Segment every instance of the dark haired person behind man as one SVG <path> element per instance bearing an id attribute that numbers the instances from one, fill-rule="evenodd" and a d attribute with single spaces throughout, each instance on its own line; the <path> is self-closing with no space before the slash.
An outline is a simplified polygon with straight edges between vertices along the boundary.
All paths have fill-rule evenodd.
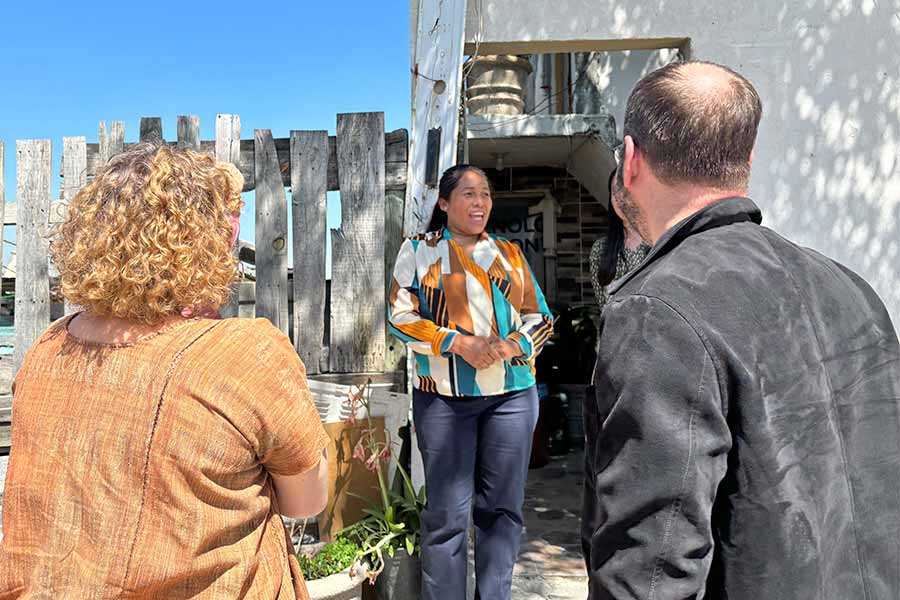
<path id="1" fill-rule="evenodd" d="M 761 211 L 746 196 L 753 147 L 762 110 L 754 87 L 737 73 L 709 63 L 678 63 L 649 74 L 638 83 L 627 102 L 623 149 L 613 196 L 621 212 L 653 247 L 643 264 L 612 286 L 611 298 L 603 312 L 595 380 L 597 399 L 586 406 L 587 466 L 583 530 L 592 599 L 893 600 L 900 598 L 900 347 L 888 314 L 873 290 L 853 272 L 814 251 L 801 248 L 761 225 Z"/>

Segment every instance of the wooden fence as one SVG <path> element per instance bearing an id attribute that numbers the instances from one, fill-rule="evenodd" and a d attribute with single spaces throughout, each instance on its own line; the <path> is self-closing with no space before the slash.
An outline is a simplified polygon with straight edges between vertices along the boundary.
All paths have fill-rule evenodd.
<path id="1" fill-rule="evenodd" d="M 255 282 L 242 282 L 231 304 L 223 308 L 224 316 L 238 316 L 240 299 L 250 300 L 256 316 L 264 317 L 290 336 L 310 375 L 325 373 L 382 373 L 400 367 L 404 354 L 400 344 L 392 343 L 385 330 L 385 293 L 392 262 L 399 246 L 407 170 L 407 131 L 384 132 L 384 113 L 338 114 L 336 137 L 324 131 L 292 131 L 289 138 L 274 138 L 269 129 L 256 129 L 252 139 L 242 139 L 239 115 L 216 115 L 216 140 L 201 141 L 198 116 L 178 116 L 176 145 L 214 154 L 218 159 L 235 164 L 245 178 L 244 191 L 255 190 L 256 203 L 255 254 Z M 16 202 L 4 203 L 4 224 L 16 224 L 16 256 L 14 369 L 19 365 L 28 347 L 51 322 L 47 227 L 65 218 L 67 203 L 111 157 L 127 148 L 124 122 L 100 123 L 98 143 L 88 143 L 85 137 L 64 137 L 62 150 L 60 200 L 51 202 L 51 140 L 20 140 L 16 142 Z M 332 274 L 330 294 L 326 294 L 325 260 L 326 226 L 326 191 L 341 191 L 342 227 L 332 231 Z M 162 138 L 162 120 L 147 116 L 140 121 L 140 140 Z M 293 265 L 288 265 L 288 228 L 293 236 Z M 293 219 L 289 224 L 285 187 L 290 187 Z M 3 196 L 2 145 L 0 141 L 0 200 Z"/>

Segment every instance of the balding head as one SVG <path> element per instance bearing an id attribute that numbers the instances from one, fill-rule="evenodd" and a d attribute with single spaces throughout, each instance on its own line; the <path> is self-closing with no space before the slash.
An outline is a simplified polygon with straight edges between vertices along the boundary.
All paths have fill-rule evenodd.
<path id="1" fill-rule="evenodd" d="M 624 125 L 624 135 L 632 137 L 636 148 L 642 152 L 659 180 L 669 185 L 687 184 L 722 189 L 745 189 L 749 179 L 751 156 L 762 111 L 760 98 L 750 82 L 732 70 L 708 62 L 681 62 L 668 65 L 647 75 L 638 82 L 628 100 Z"/>

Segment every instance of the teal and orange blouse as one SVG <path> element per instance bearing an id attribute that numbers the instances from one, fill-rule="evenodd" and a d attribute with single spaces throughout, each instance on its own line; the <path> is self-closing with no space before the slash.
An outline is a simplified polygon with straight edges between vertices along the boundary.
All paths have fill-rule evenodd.
<path id="1" fill-rule="evenodd" d="M 520 248 L 508 240 L 483 233 L 470 257 L 445 228 L 437 232 L 422 234 L 406 240 L 401 247 L 394 270 L 388 306 L 388 318 L 391 331 L 414 351 L 416 362 L 415 388 L 447 396 L 490 396 L 525 389 L 535 384 L 534 359 L 553 332 L 552 314 Z M 522 348 L 523 356 L 479 370 L 448 351 L 456 335 L 496 336 L 516 342 Z"/>

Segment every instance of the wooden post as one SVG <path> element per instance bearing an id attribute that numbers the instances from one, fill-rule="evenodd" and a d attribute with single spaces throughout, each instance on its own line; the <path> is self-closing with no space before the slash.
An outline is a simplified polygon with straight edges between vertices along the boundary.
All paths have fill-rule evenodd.
<path id="1" fill-rule="evenodd" d="M 342 226 L 332 234 L 331 338 L 329 357 L 332 372 L 352 372 L 381 371 L 384 367 L 385 332 L 384 286 L 384 113 L 338 114 L 337 131 L 337 152 L 342 208 Z"/>
<path id="2" fill-rule="evenodd" d="M 239 115 L 222 114 L 218 114 L 216 118 L 216 130 L 215 151 L 216 159 L 223 162 L 229 162 L 236 166 L 240 163 L 240 141 L 241 123 Z"/>
<path id="3" fill-rule="evenodd" d="M 200 124 L 198 116 L 177 116 L 177 146 L 180 148 L 185 148 L 196 151 L 200 151 Z"/>
<path id="4" fill-rule="evenodd" d="M 421 2 L 418 11 L 418 25 L 413 73 L 413 101 L 411 119 L 412 125 L 407 193 L 402 232 L 407 237 L 424 230 L 437 199 L 437 185 L 426 183 L 426 151 L 430 133 L 433 140 L 440 135 L 436 169 L 439 175 L 456 162 L 456 150 L 459 125 L 459 111 L 466 10 L 467 0 L 445 0 L 441 2 Z"/>
<path id="5" fill-rule="evenodd" d="M 105 120 L 99 123 L 98 143 L 99 141 L 99 154 L 100 166 L 101 168 L 106 165 L 110 157 L 109 144 L 109 138 L 107 132 Z"/>
<path id="6" fill-rule="evenodd" d="M 400 247 L 403 241 L 402 231 L 403 221 L 403 210 L 405 195 L 405 190 L 398 191 L 391 190 L 385 192 L 385 230 L 384 234 L 385 246 L 385 254 L 384 259 L 385 267 L 385 299 L 390 294 L 393 270 Z M 385 371 L 402 371 L 406 366 L 407 354 L 405 344 L 396 338 L 385 328 L 386 341 L 385 354 Z"/>
<path id="7" fill-rule="evenodd" d="M 62 169 L 63 177 L 61 193 L 63 202 L 68 204 L 83 187 L 87 183 L 86 172 L 86 139 L 83 135 L 78 137 L 63 137 Z M 76 308 L 68 300 L 64 300 L 64 311 L 67 315 L 75 312 Z"/>
<path id="8" fill-rule="evenodd" d="M 239 115 L 217 114 L 216 122 L 215 156 L 218 161 L 228 162 L 237 166 L 240 162 L 240 119 Z M 224 318 L 239 317 L 240 282 L 238 277 L 232 287 L 232 293 L 228 302 L 220 308 L 220 315 Z M 238 261 L 239 245 L 236 244 L 234 250 L 235 257 Z"/>
<path id="9" fill-rule="evenodd" d="M 273 137 L 270 129 L 256 129 L 254 133 L 255 161 L 256 203 L 256 316 L 268 318 L 276 327 L 288 335 L 287 270 L 287 210 L 286 199 Z"/>
<path id="10" fill-rule="evenodd" d="M 17 201 L 17 238 L 15 312 L 15 335 L 13 375 L 18 371 L 27 350 L 50 323 L 50 313 L 47 234 L 50 207 L 51 171 L 51 140 L 20 140 L 16 142 Z"/>
<path id="11" fill-rule="evenodd" d="M 290 140 L 292 208 L 293 216 L 293 323 L 294 345 L 309 374 L 317 374 L 327 369 L 326 354 L 323 347 L 325 328 L 325 262 L 328 148 L 328 131 L 292 131 Z"/>
<path id="12" fill-rule="evenodd" d="M 140 123 L 140 130 L 139 137 L 140 141 L 164 141 L 161 117 L 142 117 Z"/>
<path id="13" fill-rule="evenodd" d="M 560 204 L 549 191 L 545 191 L 543 200 L 529 210 L 529 215 L 540 213 L 542 217 L 543 229 L 542 233 L 544 250 L 544 272 L 543 291 L 548 302 L 552 307 L 556 304 L 558 297 L 557 264 L 558 260 L 557 245 L 557 218 L 560 212 Z"/>
<path id="14" fill-rule="evenodd" d="M 107 160 L 124 151 L 124 136 L 125 130 L 123 121 L 111 121 L 110 124 L 108 150 L 109 154 Z"/>
<path id="15" fill-rule="evenodd" d="M 99 127 L 99 158 L 100 164 L 91 168 L 90 150 L 86 150 L 86 163 L 85 168 L 86 176 L 94 176 L 101 169 L 107 165 L 110 159 L 124 150 L 124 122 L 120 121 L 110 121 L 109 126 L 109 133 L 107 136 L 106 121 L 101 121 Z"/>
<path id="16" fill-rule="evenodd" d="M 86 139 L 83 135 L 76 137 L 63 137 L 63 144 L 62 166 L 63 178 L 61 189 L 61 195 L 64 202 L 69 202 L 86 183 Z"/>
<path id="17" fill-rule="evenodd" d="M 396 258 L 403 240 L 403 214 L 406 189 L 391 189 L 385 191 L 385 293 L 387 298 L 390 292 Z M 405 344 L 392 336 L 386 329 L 385 366 L 385 371 L 404 371 L 406 366 L 407 354 Z M 393 161 L 408 163 L 408 136 L 404 136 L 399 143 L 387 147 L 394 150 L 390 155 L 386 154 L 386 166 Z"/>

